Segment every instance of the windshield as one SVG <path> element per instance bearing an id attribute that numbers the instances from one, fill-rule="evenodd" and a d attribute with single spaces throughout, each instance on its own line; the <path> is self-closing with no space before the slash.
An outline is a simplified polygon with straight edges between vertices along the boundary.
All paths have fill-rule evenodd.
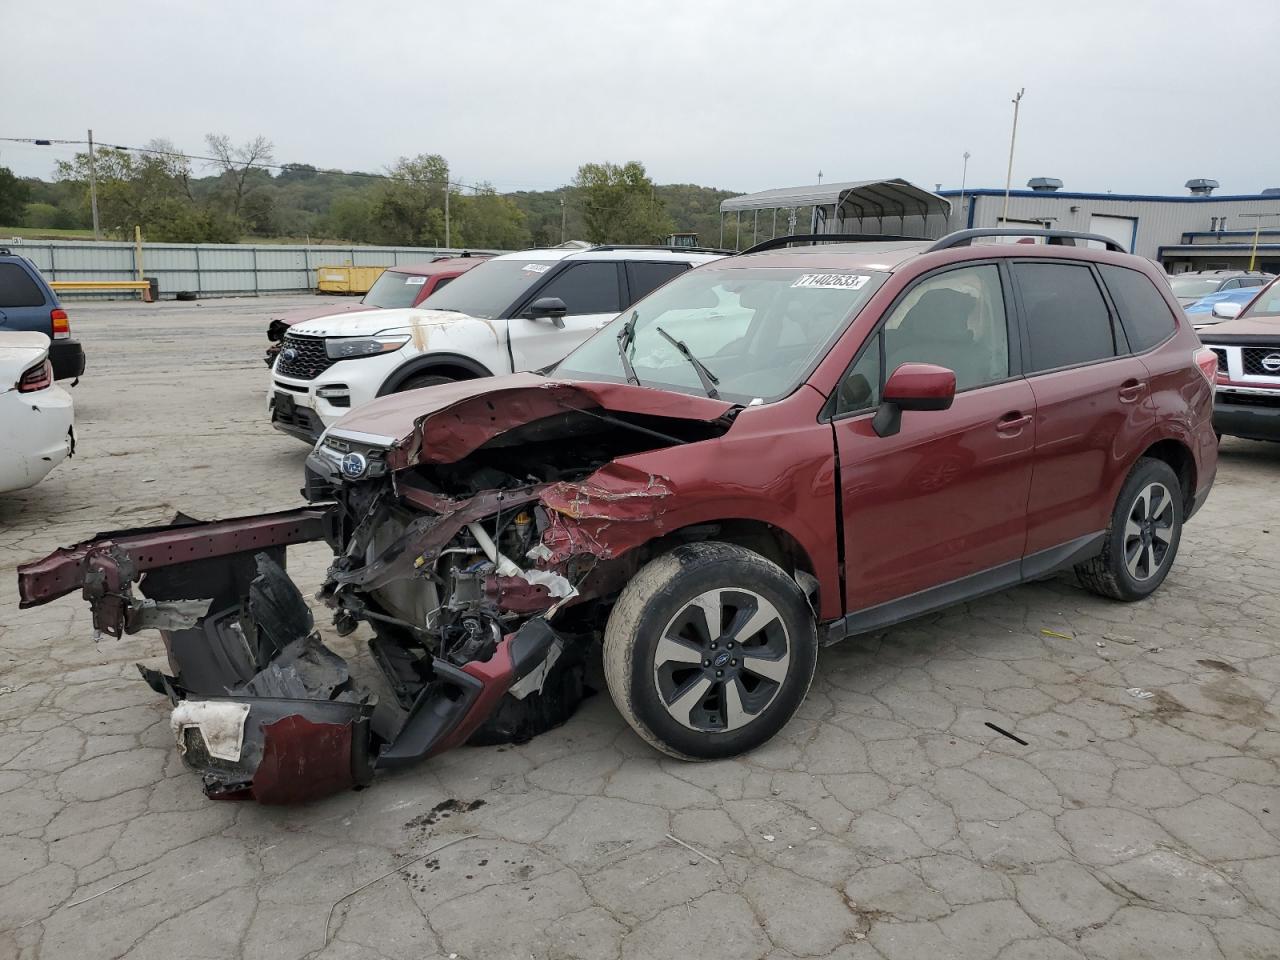
<path id="1" fill-rule="evenodd" d="M 1257 297 L 1248 309 L 1243 312 L 1242 316 L 1252 317 L 1265 316 L 1280 316 L 1280 283 L 1273 282 L 1261 293 Z"/>
<path id="2" fill-rule="evenodd" d="M 558 377 L 625 382 L 628 377 L 619 350 L 619 336 L 629 323 L 632 334 L 625 352 L 641 385 L 700 395 L 708 393 L 698 369 L 673 341 L 680 341 L 711 375 L 721 398 L 737 403 L 770 402 L 791 394 L 888 274 L 846 271 L 810 272 L 797 268 L 703 268 L 674 279 L 618 317 L 562 361 L 555 371 Z"/>
<path id="3" fill-rule="evenodd" d="M 377 279 L 363 298 L 362 305 L 381 308 L 400 308 L 413 306 L 416 298 L 427 281 L 427 277 L 386 270 Z"/>
<path id="4" fill-rule="evenodd" d="M 433 293 L 422 305 L 423 309 L 453 310 L 481 319 L 496 319 L 556 265 L 556 261 L 533 261 L 521 259 L 491 260 L 481 264 L 451 282 L 443 289 Z"/>
<path id="5" fill-rule="evenodd" d="M 1176 298 L 1201 297 L 1216 292 L 1222 283 L 1224 279 L 1209 279 L 1189 277 L 1183 278 L 1171 278 L 1171 285 Z"/>

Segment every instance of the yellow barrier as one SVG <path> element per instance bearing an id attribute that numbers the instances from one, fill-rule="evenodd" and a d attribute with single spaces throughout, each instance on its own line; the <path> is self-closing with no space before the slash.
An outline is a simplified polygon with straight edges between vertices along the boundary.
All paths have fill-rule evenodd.
<path id="1" fill-rule="evenodd" d="M 151 302 L 150 282 L 145 280 L 135 281 L 51 281 L 49 285 L 56 291 L 77 292 L 91 292 L 134 291 L 140 293 L 144 302 Z"/>

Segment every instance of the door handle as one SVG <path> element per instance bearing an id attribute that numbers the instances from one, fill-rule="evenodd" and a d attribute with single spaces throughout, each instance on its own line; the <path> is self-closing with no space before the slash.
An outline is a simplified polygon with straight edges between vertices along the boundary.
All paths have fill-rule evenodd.
<path id="1" fill-rule="evenodd" d="M 1013 433 L 1020 432 L 1022 428 L 1028 425 L 1032 422 L 1033 417 L 1020 411 L 1013 411 L 1004 415 L 996 424 L 996 431 L 1002 433 Z"/>
<path id="2" fill-rule="evenodd" d="M 1140 399 L 1144 394 L 1147 384 L 1143 381 L 1135 379 L 1131 379 L 1125 381 L 1120 387 L 1118 392 L 1119 398 L 1122 402 L 1131 403 Z"/>

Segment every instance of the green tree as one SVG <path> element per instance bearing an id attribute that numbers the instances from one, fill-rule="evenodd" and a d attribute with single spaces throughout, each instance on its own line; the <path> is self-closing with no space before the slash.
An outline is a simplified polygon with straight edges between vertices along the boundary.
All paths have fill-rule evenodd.
<path id="1" fill-rule="evenodd" d="M 22 224 L 26 204 L 30 196 L 30 187 L 26 182 L 14 175 L 9 167 L 0 167 L 0 224 L 16 226 Z"/>
<path id="2" fill-rule="evenodd" d="M 370 217 L 372 233 L 376 242 L 389 245 L 410 245 L 431 246 L 443 244 L 445 237 L 444 222 L 444 199 L 448 173 L 447 162 L 438 154 L 425 154 L 410 158 L 402 157 L 387 170 L 390 179 L 379 182 Z M 450 204 L 455 201 L 451 193 Z"/>
<path id="3" fill-rule="evenodd" d="M 459 197 L 455 207 L 451 211 L 451 217 L 456 218 L 451 225 L 452 242 L 454 246 L 465 246 L 502 249 L 515 249 L 528 246 L 530 241 L 525 214 L 513 200 L 496 193 L 489 184 L 481 184 L 473 196 Z"/>
<path id="4" fill-rule="evenodd" d="M 648 177 L 643 165 L 635 160 L 621 166 L 611 163 L 587 163 L 579 168 L 574 183 L 586 230 L 586 238 L 592 242 L 639 243 L 658 243 L 673 230 L 673 224 L 657 194 L 656 186 Z"/>

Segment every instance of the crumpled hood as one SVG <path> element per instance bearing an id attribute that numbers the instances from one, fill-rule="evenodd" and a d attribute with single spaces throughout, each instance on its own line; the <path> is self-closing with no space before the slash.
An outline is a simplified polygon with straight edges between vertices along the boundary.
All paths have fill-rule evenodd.
<path id="1" fill-rule="evenodd" d="M 480 321 L 458 312 L 407 308 L 377 309 L 317 318 L 294 326 L 290 332 L 303 335 L 323 337 L 368 336 L 383 332 L 396 330 L 410 332 L 415 327 L 446 325 L 461 322 L 493 322 Z"/>
<path id="2" fill-rule="evenodd" d="M 364 311 L 375 311 L 382 308 L 357 301 L 348 300 L 343 302 L 331 302 L 320 305 L 274 312 L 267 318 L 273 322 L 278 321 L 290 327 L 313 319 Z"/>
<path id="3" fill-rule="evenodd" d="M 1276 342 L 1280 344 L 1280 314 L 1269 316 L 1260 316 L 1242 317 L 1213 324 L 1211 330 L 1201 331 L 1205 342 L 1215 343 L 1221 340 L 1229 343 L 1232 337 L 1245 337 L 1254 338 L 1261 337 L 1276 338 Z"/>
<path id="4" fill-rule="evenodd" d="M 381 397 L 352 411 L 331 428 L 331 434 L 351 433 L 395 438 L 394 449 L 387 462 L 395 470 L 421 463 L 451 463 L 463 458 L 491 439 L 515 427 L 572 410 L 595 409 L 708 422 L 718 419 L 735 406 L 729 402 L 627 384 L 553 379 L 530 373 L 523 373 L 435 386 Z"/>

